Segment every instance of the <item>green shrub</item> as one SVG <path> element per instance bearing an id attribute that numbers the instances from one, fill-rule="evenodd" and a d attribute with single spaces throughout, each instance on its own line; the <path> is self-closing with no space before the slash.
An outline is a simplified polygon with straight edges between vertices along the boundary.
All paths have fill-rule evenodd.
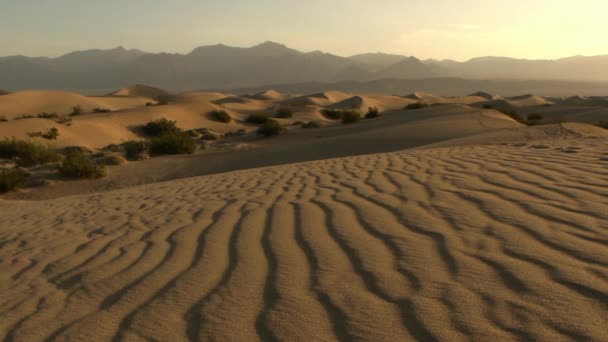
<path id="1" fill-rule="evenodd" d="M 38 118 L 49 119 L 55 119 L 59 118 L 58 114 L 54 113 L 52 113 L 42 112 L 37 115 Z"/>
<path id="2" fill-rule="evenodd" d="M 53 140 L 57 139 L 57 138 L 59 135 L 58 129 L 54 127 L 52 128 L 51 128 L 46 132 L 41 135 L 41 137 L 46 139 Z"/>
<path id="3" fill-rule="evenodd" d="M 287 108 L 279 108 L 276 113 L 275 117 L 278 118 L 292 118 L 293 116 L 293 112 L 291 109 Z"/>
<path id="4" fill-rule="evenodd" d="M 28 172 L 20 168 L 14 168 L 12 169 L 8 169 L 0 170 L 0 193 L 4 193 L 12 190 L 22 185 L 27 179 L 30 175 Z"/>
<path id="5" fill-rule="evenodd" d="M 376 107 L 370 107 L 365 115 L 365 119 L 370 119 L 379 117 L 380 115 L 379 109 Z"/>
<path id="6" fill-rule="evenodd" d="M 281 125 L 278 121 L 271 119 L 270 119 L 262 125 L 257 131 L 257 135 L 266 137 L 275 136 L 287 133 L 287 129 Z"/>
<path id="7" fill-rule="evenodd" d="M 146 136 L 154 137 L 170 133 L 178 133 L 182 131 L 176 126 L 176 122 L 165 119 L 167 118 L 162 118 L 157 120 L 149 122 L 141 128 L 143 132 Z"/>
<path id="8" fill-rule="evenodd" d="M 222 110 L 215 110 L 210 113 L 211 117 L 217 121 L 225 123 L 228 123 L 232 121 L 232 118 L 226 111 Z"/>
<path id="9" fill-rule="evenodd" d="M 302 128 L 308 129 L 319 128 L 322 126 L 317 122 L 313 121 L 309 121 L 311 122 L 305 123 L 303 126 L 302 124 Z"/>
<path id="10" fill-rule="evenodd" d="M 61 157 L 55 150 L 35 143 L 24 141 L 19 141 L 14 139 L 5 139 L 4 141 L 0 141 L 0 158 L 10 159 L 14 161 L 17 165 L 26 167 L 60 161 Z"/>
<path id="11" fill-rule="evenodd" d="M 82 115 L 84 111 L 80 105 L 77 105 L 72 108 L 72 112 L 68 115 L 72 116 L 75 116 Z"/>
<path id="12" fill-rule="evenodd" d="M 359 112 L 353 111 L 344 111 L 342 117 L 342 123 L 345 124 L 350 124 L 355 123 L 361 121 L 361 115 Z"/>
<path id="13" fill-rule="evenodd" d="M 194 139 L 187 134 L 182 132 L 171 132 L 155 137 L 150 140 L 150 151 L 152 155 L 181 154 L 192 154 L 196 149 L 196 143 Z"/>
<path id="14" fill-rule="evenodd" d="M 96 179 L 105 176 L 105 167 L 96 163 L 91 157 L 81 153 L 74 153 L 69 155 L 68 155 L 58 167 L 60 173 L 64 176 L 69 178 L 88 179 Z"/>
<path id="15" fill-rule="evenodd" d="M 331 109 L 323 109 L 322 111 L 321 109 L 321 114 L 327 118 L 333 120 L 338 120 L 342 119 L 343 111 L 339 110 Z"/>
<path id="16" fill-rule="evenodd" d="M 528 115 L 527 118 L 528 121 L 537 122 L 542 120 L 543 119 L 543 115 L 539 113 L 532 113 Z"/>
<path id="17" fill-rule="evenodd" d="M 252 114 L 248 116 L 246 120 L 247 123 L 258 124 L 264 124 L 269 121 L 269 117 L 265 114 Z"/>
<path id="18" fill-rule="evenodd" d="M 136 141 L 132 140 L 128 141 L 122 143 L 121 146 L 125 153 L 126 158 L 132 160 L 137 158 L 137 156 L 148 152 L 149 147 L 149 143 L 146 141 Z M 109 146 L 109 150 L 117 151 L 118 149 L 114 147 Z"/>
<path id="19" fill-rule="evenodd" d="M 417 102 L 409 104 L 405 107 L 406 110 L 410 110 L 421 109 L 429 107 L 429 105 L 425 103 L 420 102 Z"/>

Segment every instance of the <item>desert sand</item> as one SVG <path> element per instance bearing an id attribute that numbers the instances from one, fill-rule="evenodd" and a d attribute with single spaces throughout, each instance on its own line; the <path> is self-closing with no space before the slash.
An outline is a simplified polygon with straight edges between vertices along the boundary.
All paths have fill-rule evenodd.
<path id="1" fill-rule="evenodd" d="M 144 106 L 139 100 L 158 95 L 136 90 L 97 99 L 116 111 L 76 116 L 70 126 L 61 126 L 57 146 L 79 145 L 95 149 L 138 136 L 129 128 L 165 116 L 185 129 L 206 127 L 221 133 L 242 129 L 251 132 L 256 128 L 243 120 L 249 114 L 289 105 L 296 112 L 293 118 L 279 120 L 291 128 L 288 135 L 270 139 L 257 139 L 250 133 L 189 156 L 160 157 L 110 168 L 106 179 L 67 182 L 6 194 L 0 200 L 0 339 L 15 341 L 191 340 L 418 341 L 608 340 L 608 130 L 588 124 L 607 119 L 604 103 L 590 97 L 578 102 L 527 95 L 510 99 L 482 92 L 459 98 L 417 93 L 406 97 L 333 92 L 292 96 L 271 91 L 247 96 L 196 92 L 177 95 L 167 106 Z M 333 123 L 318 112 L 323 108 L 363 108 L 376 105 L 384 115 L 352 125 Z M 0 122 L 0 135 L 28 139 L 27 130 L 57 125 L 52 120 L 34 118 Z M 493 108 L 499 103 L 514 107 L 522 113 L 553 113 L 546 125 L 525 126 Z M 6 98 L 25 95 L 18 93 L 0 96 L 0 106 L 10 118 L 25 110 Z M 211 120 L 205 113 L 221 107 L 237 120 L 227 125 Z M 321 120 L 323 128 L 306 130 L 291 125 L 296 121 Z M 416 110 L 402 110 L 415 101 L 438 105 Z M 62 103 L 68 107 L 78 104 L 71 97 Z"/>

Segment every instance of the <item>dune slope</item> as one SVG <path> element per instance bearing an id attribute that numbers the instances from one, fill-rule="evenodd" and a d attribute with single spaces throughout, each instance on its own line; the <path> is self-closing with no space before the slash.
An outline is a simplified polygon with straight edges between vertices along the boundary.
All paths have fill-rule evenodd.
<path id="1" fill-rule="evenodd" d="M 559 150 L 552 145 L 451 147 L 377 154 L 279 166 L 185 179 L 102 193 L 38 202 L 0 202 L 0 339 L 20 341 L 59 340 L 248 340 L 271 339 L 391 341 L 398 340 L 443 341 L 490 340 L 606 340 L 608 336 L 608 207 L 608 150 L 605 138 L 565 140 Z"/>

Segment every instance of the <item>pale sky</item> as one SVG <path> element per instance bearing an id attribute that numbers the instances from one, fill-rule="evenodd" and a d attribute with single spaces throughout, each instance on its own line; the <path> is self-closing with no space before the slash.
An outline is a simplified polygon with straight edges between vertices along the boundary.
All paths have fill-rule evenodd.
<path id="1" fill-rule="evenodd" d="M 365 52 L 386 52 L 428 58 L 464 60 L 480 56 L 502 56 L 536 59 L 565 57 L 575 55 L 593 55 L 608 54 L 608 0 L 310 0 L 306 1 L 284 0 L 10 0 L 0 0 L 0 55 L 57 56 L 71 51 L 95 48 L 107 49 L 122 45 L 126 48 L 135 48 L 150 52 L 168 52 L 187 53 L 197 46 L 221 43 L 234 46 L 250 46 L 270 40 L 304 51 L 320 50 L 344 56 Z"/>

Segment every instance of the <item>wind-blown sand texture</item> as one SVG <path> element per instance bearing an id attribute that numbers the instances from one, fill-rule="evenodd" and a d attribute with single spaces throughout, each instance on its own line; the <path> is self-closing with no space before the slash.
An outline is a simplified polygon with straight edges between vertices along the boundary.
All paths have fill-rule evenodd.
<path id="1" fill-rule="evenodd" d="M 101 193 L 36 202 L 0 201 L 0 338 L 10 341 L 200 340 L 407 341 L 608 340 L 608 148 L 606 138 L 584 139 L 572 136 L 537 144 L 441 147 L 325 160 L 197 177 Z"/>

